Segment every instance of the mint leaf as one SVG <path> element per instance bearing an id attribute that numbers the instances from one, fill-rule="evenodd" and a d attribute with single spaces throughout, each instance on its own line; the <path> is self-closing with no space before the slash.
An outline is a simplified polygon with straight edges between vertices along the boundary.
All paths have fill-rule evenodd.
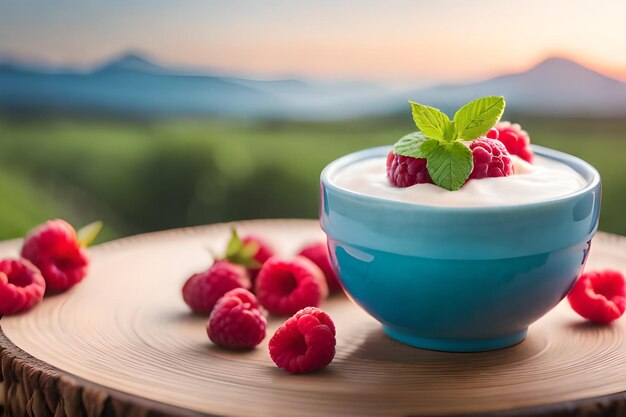
<path id="1" fill-rule="evenodd" d="M 103 221 L 95 221 L 83 227 L 76 232 L 77 240 L 79 244 L 83 247 L 88 247 L 95 240 L 97 236 L 103 228 Z"/>
<path id="2" fill-rule="evenodd" d="M 436 148 L 428 155 L 427 162 L 427 169 L 434 183 L 439 186 L 448 190 L 453 191 L 460 189 L 466 182 L 473 168 L 473 160 L 471 150 L 461 142 L 447 142 L 443 143 L 438 143 Z"/>
<path id="3" fill-rule="evenodd" d="M 457 136 L 456 125 L 454 121 L 450 122 L 449 122 L 444 133 L 444 139 L 445 141 L 452 142 L 458 139 Z"/>
<path id="4" fill-rule="evenodd" d="M 483 135 L 497 123 L 504 112 L 505 104 L 504 97 L 498 96 L 488 96 L 471 102 L 460 108 L 454 116 L 457 132 L 457 138 L 464 140 L 471 140 Z"/>
<path id="5" fill-rule="evenodd" d="M 415 124 L 426 137 L 431 139 L 444 140 L 446 128 L 450 123 L 448 116 L 439 110 L 428 106 L 413 102 L 409 102 L 412 108 L 412 113 Z"/>
<path id="6" fill-rule="evenodd" d="M 427 158 L 430 153 L 435 150 L 438 146 L 440 142 L 434 139 L 430 139 L 428 140 L 422 144 L 421 149 L 422 153 L 427 156 L 424 156 Z"/>
<path id="7" fill-rule="evenodd" d="M 434 148 L 433 144 L 437 144 L 438 140 L 426 138 L 422 132 L 413 132 L 406 135 L 399 140 L 394 146 L 393 150 L 395 154 L 416 158 L 427 158 L 428 152 Z"/>

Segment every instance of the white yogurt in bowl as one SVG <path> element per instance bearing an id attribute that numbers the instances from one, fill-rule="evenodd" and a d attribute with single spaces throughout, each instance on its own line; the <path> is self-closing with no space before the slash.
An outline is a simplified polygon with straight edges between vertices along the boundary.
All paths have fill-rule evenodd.
<path id="1" fill-rule="evenodd" d="M 404 188 L 395 187 L 389 184 L 386 174 L 386 157 L 371 158 L 357 161 L 335 173 L 331 181 L 337 186 L 356 193 L 379 198 L 422 205 L 452 207 L 502 206 L 534 203 L 568 195 L 584 188 L 588 183 L 581 175 L 568 165 L 546 157 L 536 155 L 532 165 L 513 155 L 514 174 L 507 177 L 476 179 L 469 180 L 460 190 L 450 191 L 432 184 L 419 184 Z"/>

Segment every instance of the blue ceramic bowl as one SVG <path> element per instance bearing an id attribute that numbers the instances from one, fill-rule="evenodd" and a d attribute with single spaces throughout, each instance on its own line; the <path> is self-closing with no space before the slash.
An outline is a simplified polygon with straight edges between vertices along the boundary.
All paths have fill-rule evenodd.
<path id="1" fill-rule="evenodd" d="M 333 182 L 336 172 L 359 160 L 386 156 L 389 147 L 372 148 L 347 155 L 329 164 L 321 174 L 322 199 L 321 224 L 327 235 L 333 264 L 344 288 L 351 298 L 381 323 L 389 336 L 401 342 L 421 348 L 446 351 L 483 351 L 511 346 L 523 340 L 529 326 L 561 301 L 580 275 L 594 234 L 597 230 L 601 195 L 601 181 L 598 172 L 586 162 L 564 153 L 535 146 L 536 154 L 565 163 L 581 174 L 589 182 L 583 189 L 572 194 L 536 203 L 510 206 L 467 208 L 426 206 L 371 197 L 337 187 Z"/>

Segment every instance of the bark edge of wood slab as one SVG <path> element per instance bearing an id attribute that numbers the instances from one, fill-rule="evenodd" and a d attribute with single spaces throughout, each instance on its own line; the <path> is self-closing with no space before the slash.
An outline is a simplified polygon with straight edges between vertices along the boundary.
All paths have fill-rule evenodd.
<path id="1" fill-rule="evenodd" d="M 78 417 L 133 416 L 158 417 L 162 416 L 191 417 L 206 416 L 210 415 L 197 413 L 111 389 L 69 374 L 33 357 L 16 346 L 8 339 L 0 327 L 0 356 L 2 367 L 1 379 L 4 386 L 4 412 L 6 417 L 30 416 Z"/>
<path id="2" fill-rule="evenodd" d="M 27 416 L 82 417 L 163 417 L 167 416 L 182 417 L 222 417 L 222 416 L 193 412 L 117 391 L 65 373 L 39 360 L 24 352 L 8 340 L 0 328 L 0 355 L 2 370 L 0 377 L 4 390 L 4 416 L 9 417 Z M 520 417 L 524 416 L 543 417 L 626 417 L 626 391 L 601 397 L 578 400 L 561 403 L 515 409 L 484 414 L 485 417 Z M 452 417 L 475 417 L 477 414 L 457 414 Z"/>

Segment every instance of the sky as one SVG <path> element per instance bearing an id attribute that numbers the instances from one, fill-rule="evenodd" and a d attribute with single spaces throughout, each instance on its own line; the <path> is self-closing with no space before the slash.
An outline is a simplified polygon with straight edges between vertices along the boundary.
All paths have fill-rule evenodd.
<path id="1" fill-rule="evenodd" d="M 355 0 L 351 1 L 333 0 L 234 0 L 224 1 L 202 0 L 0 0 L 0 57 L 65 66 L 88 68 L 129 50 L 138 51 L 163 64 L 202 68 L 216 73 L 261 78 L 304 78 L 374 80 L 393 82 L 470 81 L 505 73 L 523 71 L 550 55 L 564 56 L 626 82 L 626 1 L 622 0 L 477 0 L 471 1 L 449 0 Z"/>

